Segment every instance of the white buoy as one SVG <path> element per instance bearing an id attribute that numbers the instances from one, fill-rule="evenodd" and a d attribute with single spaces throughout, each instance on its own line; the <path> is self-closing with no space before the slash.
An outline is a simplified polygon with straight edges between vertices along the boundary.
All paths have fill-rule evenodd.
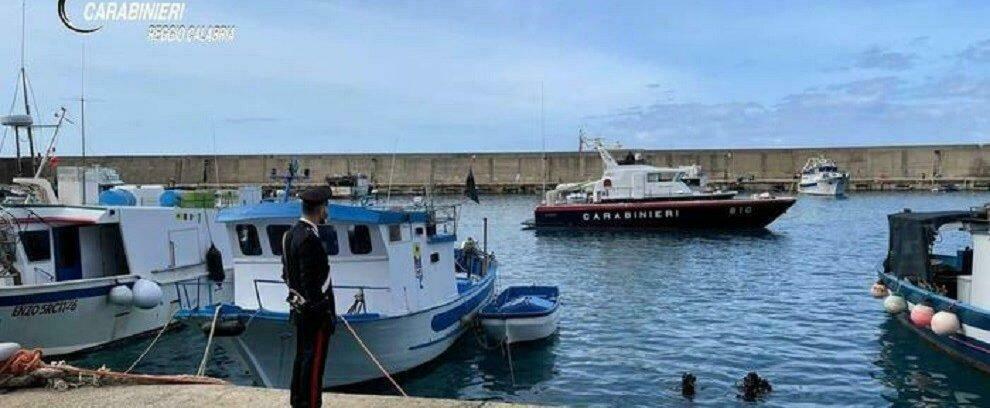
<path id="1" fill-rule="evenodd" d="M 893 314 L 899 314 L 903 312 L 907 309 L 907 304 L 903 297 L 893 294 L 886 297 L 883 303 L 885 309 L 888 313 Z"/>
<path id="2" fill-rule="evenodd" d="M 0 342 L 0 363 L 10 358 L 16 352 L 22 348 L 18 343 L 8 342 Z"/>
<path id="3" fill-rule="evenodd" d="M 109 302 L 117 305 L 124 306 L 129 306 L 133 305 L 134 297 L 133 291 L 125 285 L 119 285 L 112 288 L 108 296 Z"/>
<path id="4" fill-rule="evenodd" d="M 931 320 L 931 328 L 934 333 L 942 335 L 955 333 L 959 331 L 961 327 L 960 322 L 957 315 L 954 313 L 946 311 L 941 311 L 936 313 L 935 313 Z"/>
<path id="5" fill-rule="evenodd" d="M 135 306 L 144 309 L 150 309 L 156 307 L 161 303 L 163 296 L 163 292 L 160 286 L 156 283 L 147 279 L 138 279 L 133 286 L 133 302 Z"/>

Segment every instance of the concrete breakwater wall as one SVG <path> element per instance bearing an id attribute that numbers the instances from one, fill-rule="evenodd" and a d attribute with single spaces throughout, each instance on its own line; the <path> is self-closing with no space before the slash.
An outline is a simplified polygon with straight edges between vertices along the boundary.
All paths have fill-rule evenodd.
<path id="1" fill-rule="evenodd" d="M 301 184 L 319 184 L 327 176 L 358 172 L 370 175 L 379 186 L 387 185 L 390 175 L 393 187 L 400 192 L 414 192 L 426 185 L 432 185 L 440 191 L 456 192 L 462 186 L 469 167 L 473 169 L 478 187 L 487 192 L 536 192 L 542 183 L 544 168 L 549 185 L 598 178 L 601 173 L 601 161 L 596 152 L 547 152 L 545 167 L 542 152 L 503 152 L 499 153 L 402 153 L 394 156 L 387 154 L 325 154 L 277 155 L 103 156 L 87 157 L 86 163 L 116 168 L 126 182 L 141 184 L 171 184 L 182 186 L 273 184 L 270 175 L 273 168 L 282 173 L 290 159 L 297 158 L 302 169 L 309 169 L 311 179 Z M 938 183 L 951 183 L 967 189 L 987 189 L 990 184 L 990 149 L 976 144 L 954 145 L 748 149 L 656 150 L 631 150 L 642 153 L 647 162 L 659 166 L 700 164 L 716 184 L 750 185 L 754 188 L 790 188 L 796 174 L 809 157 L 825 154 L 851 175 L 854 190 L 930 188 L 934 177 Z M 0 177 L 7 183 L 16 173 L 16 159 L 0 159 Z M 59 157 L 59 165 L 81 165 L 81 157 Z M 23 174 L 30 168 L 30 159 L 22 161 Z M 613 151 L 615 158 L 622 158 L 628 150 Z"/>

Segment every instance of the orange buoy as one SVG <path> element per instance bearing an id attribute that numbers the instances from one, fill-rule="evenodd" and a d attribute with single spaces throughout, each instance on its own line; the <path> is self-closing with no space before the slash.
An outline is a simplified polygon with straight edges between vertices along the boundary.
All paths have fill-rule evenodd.
<path id="1" fill-rule="evenodd" d="M 917 304 L 911 310 L 910 315 L 910 319 L 913 324 L 918 327 L 927 327 L 931 324 L 934 313 L 934 309 L 930 306 L 922 304 Z"/>

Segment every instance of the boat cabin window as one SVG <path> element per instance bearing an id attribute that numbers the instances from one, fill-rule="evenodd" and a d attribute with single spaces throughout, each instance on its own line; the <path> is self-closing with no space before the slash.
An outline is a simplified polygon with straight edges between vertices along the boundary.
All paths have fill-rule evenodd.
<path id="1" fill-rule="evenodd" d="M 262 251 L 258 235 L 257 229 L 254 225 L 246 224 L 239 224 L 235 228 L 240 249 L 243 255 L 252 256 L 261 255 Z"/>
<path id="2" fill-rule="evenodd" d="M 348 240 L 351 253 L 355 255 L 361 255 L 370 253 L 372 249 L 370 229 L 367 225 L 352 225 L 348 227 Z"/>
<path id="3" fill-rule="evenodd" d="M 24 231 L 20 233 L 20 239 L 23 245 L 25 253 L 29 262 L 47 261 L 51 259 L 51 250 L 50 235 L 48 230 L 37 230 L 33 231 Z"/>
<path id="4" fill-rule="evenodd" d="M 647 182 L 669 182 L 674 181 L 677 177 L 679 173 L 673 172 L 657 172 L 655 173 L 648 173 L 647 178 Z"/>
<path id="5" fill-rule="evenodd" d="M 319 236 L 328 255 L 332 256 L 338 254 L 339 252 L 337 233 L 333 226 L 327 225 L 320 225 L 318 228 Z"/>
<path id="6" fill-rule="evenodd" d="M 283 254 L 283 235 L 290 229 L 290 225 L 268 225 L 266 228 L 271 251 L 273 255 L 280 256 Z"/>
<path id="7" fill-rule="evenodd" d="M 401 225 L 397 224 L 391 224 L 388 229 L 389 233 L 389 241 L 392 242 L 401 241 L 402 239 L 401 229 Z"/>

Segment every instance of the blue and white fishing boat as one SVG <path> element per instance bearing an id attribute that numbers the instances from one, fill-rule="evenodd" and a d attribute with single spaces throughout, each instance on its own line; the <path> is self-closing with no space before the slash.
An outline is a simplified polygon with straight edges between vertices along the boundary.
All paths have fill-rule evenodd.
<path id="1" fill-rule="evenodd" d="M 559 323 L 558 303 L 559 289 L 555 286 L 513 286 L 504 290 L 490 303 L 483 308 L 478 316 L 486 335 L 499 343 L 511 344 L 539 340 L 549 337 L 557 331 Z"/>
<path id="2" fill-rule="evenodd" d="M 362 382 L 384 377 L 383 369 L 390 374 L 404 372 L 434 359 L 450 347 L 458 337 L 467 331 L 474 316 L 493 296 L 497 265 L 493 256 L 477 249 L 466 250 L 456 249 L 456 206 L 445 209 L 424 206 L 385 209 L 362 206 L 329 204 L 327 224 L 319 226 L 319 234 L 329 254 L 334 294 L 339 317 L 355 330 L 353 334 L 342 321 L 330 341 L 324 385 L 330 387 Z M 223 209 L 218 218 L 229 230 L 234 249 L 235 286 L 233 303 L 220 308 L 218 319 L 227 327 L 240 325 L 239 329 L 226 331 L 217 341 L 236 354 L 258 384 L 268 387 L 289 388 L 295 351 L 294 328 L 289 321 L 288 288 L 281 278 L 281 236 L 302 215 L 299 201 L 266 203 Z M 204 323 L 213 320 L 215 309 L 207 308 L 189 312 L 189 316 Z M 382 364 L 380 369 L 369 355 L 369 351 Z M 358 340 L 368 347 L 366 352 Z"/>
<path id="3" fill-rule="evenodd" d="M 905 212 L 888 215 L 890 235 L 888 255 L 879 281 L 873 288 L 874 296 L 885 297 L 884 308 L 921 337 L 945 352 L 985 372 L 990 372 L 990 220 L 988 216 L 989 206 L 968 211 L 922 212 Z M 953 229 L 968 232 L 971 237 L 971 245 L 950 254 L 933 253 L 933 246 L 939 233 Z"/>

